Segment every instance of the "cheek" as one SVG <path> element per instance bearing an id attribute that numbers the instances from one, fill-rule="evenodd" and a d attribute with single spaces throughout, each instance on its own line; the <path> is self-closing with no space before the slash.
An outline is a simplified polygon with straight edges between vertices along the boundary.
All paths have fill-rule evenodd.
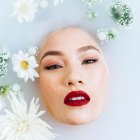
<path id="1" fill-rule="evenodd" d="M 90 73 L 88 78 L 89 80 L 90 86 L 94 88 L 95 89 L 99 89 L 106 88 L 108 84 L 109 76 L 107 67 L 103 65 L 99 65 L 99 66 L 95 68 L 90 70 Z"/>
<path id="2" fill-rule="evenodd" d="M 61 80 L 59 74 L 55 75 L 57 74 L 46 74 L 45 71 L 41 71 L 43 72 L 40 72 L 39 83 L 40 91 L 42 95 L 45 99 L 47 104 L 51 102 L 52 105 L 52 103 L 56 104 L 59 100 L 57 100 L 61 98 L 61 95 L 59 91 L 63 90 L 62 89 L 60 83 L 61 85 Z"/>
<path id="3" fill-rule="evenodd" d="M 49 108 L 54 108 L 54 107 L 57 102 L 57 100 L 56 100 L 58 97 L 59 94 L 57 94 L 57 86 L 56 84 L 57 84 L 54 78 L 50 78 L 47 76 L 43 74 L 40 74 L 39 81 L 40 92 L 45 101 L 46 104 L 49 110 L 51 109 Z M 57 96 L 57 97 L 56 99 L 56 96 Z"/>
<path id="4" fill-rule="evenodd" d="M 50 78 L 52 77 L 45 75 L 47 74 L 42 73 L 41 75 L 40 73 L 39 81 L 39 85 L 41 90 L 43 91 L 50 92 L 54 89 L 56 89 L 53 87 L 56 87 L 57 83 L 55 79 L 56 78 Z"/>
<path id="5" fill-rule="evenodd" d="M 55 78 L 56 76 L 52 75 L 54 76 L 49 75 L 49 76 L 43 73 L 41 73 L 39 79 L 39 81 L 40 91 L 45 101 L 45 105 L 46 104 L 49 111 L 54 115 L 58 115 L 60 113 L 56 113 L 60 110 L 58 109 L 64 107 L 62 106 L 63 100 L 62 96 L 60 92 L 61 91 L 60 80 L 58 77 L 56 78 Z"/>

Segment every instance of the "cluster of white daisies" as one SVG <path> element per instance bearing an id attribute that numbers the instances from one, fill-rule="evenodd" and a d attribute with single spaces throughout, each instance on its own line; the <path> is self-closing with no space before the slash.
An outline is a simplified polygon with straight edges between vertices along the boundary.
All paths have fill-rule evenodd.
<path id="1" fill-rule="evenodd" d="M 35 68 L 39 67 L 38 66 L 36 59 L 37 52 L 38 48 L 36 46 L 32 46 L 28 48 L 27 52 L 24 52 L 20 50 L 20 51 L 17 52 L 19 53 L 15 53 L 11 55 L 9 51 L 5 49 L 1 50 L 0 53 L 0 79 L 6 76 L 7 75 L 7 71 L 9 60 L 11 60 L 13 71 L 17 73 L 17 77 L 24 79 L 25 82 L 27 82 L 29 78 L 30 79 L 33 81 L 35 80 L 33 79 L 39 77 L 38 73 L 36 72 Z"/>
<path id="2" fill-rule="evenodd" d="M 25 22 L 33 22 L 36 16 L 36 15 L 40 10 L 48 8 L 48 7 L 51 3 L 55 6 L 59 4 L 65 2 L 62 0 L 14 0 L 12 4 L 13 5 L 13 9 L 12 16 L 17 18 L 20 23 Z M 109 7 L 110 14 L 114 21 L 118 23 L 119 25 L 124 26 L 128 26 L 132 23 L 133 19 L 133 16 L 131 8 L 126 4 L 123 2 L 119 0 L 117 1 Z M 102 45 L 105 41 L 106 42 L 109 40 L 115 39 L 118 34 L 116 30 L 111 28 L 107 29 L 101 29 L 97 30 L 97 37 L 101 43 Z M 101 0 L 80 0 L 84 5 L 88 7 L 87 18 L 94 21 L 98 14 L 94 11 L 93 10 L 95 5 L 103 1 Z"/>
<path id="3" fill-rule="evenodd" d="M 21 50 L 16 53 L 12 54 L 7 50 L 5 49 L 0 50 L 0 105 L 0 140 L 52 140 L 55 138 L 56 134 L 53 133 L 49 130 L 52 129 L 48 124 L 48 123 L 44 121 L 40 118 L 45 112 L 46 111 L 39 111 L 39 102 L 38 104 L 39 99 L 32 99 L 29 105 L 27 103 L 25 99 L 21 88 L 19 84 L 16 83 L 12 85 L 1 85 L 3 84 L 2 80 L 7 76 L 8 68 L 8 67 L 11 62 L 13 71 L 16 72 L 17 77 L 23 79 L 25 83 L 26 82 L 30 79 L 33 81 L 40 76 L 39 75 L 35 70 L 38 66 L 36 59 L 37 51 L 38 53 L 38 48 L 35 46 L 30 46 L 26 52 L 24 52 Z M 17 18 L 17 19 L 20 23 L 27 22 L 33 22 L 37 13 L 42 9 L 47 8 L 50 1 L 46 0 L 15 0 L 12 2 L 13 8 L 12 16 Z M 53 0 L 53 3 L 55 7 L 58 3 L 63 3 L 63 0 Z M 8 105 L 7 103 L 8 100 Z"/>
<path id="4" fill-rule="evenodd" d="M 16 83 L 12 85 L 0 85 L 0 140 L 50 140 L 54 139 L 56 135 L 50 131 L 51 127 L 44 121 L 40 117 L 46 112 L 42 111 L 39 111 L 39 107 L 38 100 L 32 99 L 29 106 L 25 100 L 20 85 Z M 16 72 L 17 77 L 23 79 L 25 83 L 30 79 L 33 81 L 40 76 L 35 70 L 38 66 L 36 59 L 36 57 L 38 50 L 36 46 L 30 46 L 26 52 L 21 51 L 21 50 L 16 53 L 12 54 L 8 51 L 6 49 L 0 50 L 0 84 L 2 84 L 3 78 L 7 76 L 8 69 L 8 65 L 11 61 L 13 71 Z M 37 13 L 42 9 L 44 9 L 48 7 L 51 2 L 55 6 L 59 4 L 59 3 L 63 3 L 63 0 L 13 0 L 12 4 L 13 8 L 12 16 L 17 18 L 20 23 L 27 22 L 33 22 L 35 18 Z M 111 5 L 110 10 L 111 16 L 116 23 L 122 26 L 129 26 L 133 20 L 133 16 L 131 8 L 126 4 L 120 1 L 118 1 Z M 117 35 L 117 30 L 110 28 L 106 29 L 101 29 L 97 30 L 97 36 L 101 43 L 107 42 L 109 40 L 114 39 Z M 103 0 L 80 0 L 86 7 L 87 5 L 89 10 L 87 16 L 88 18 L 93 20 L 97 16 L 96 12 L 92 10 L 94 5 Z M 9 110 L 4 101 L 5 97 L 8 102 L 11 109 Z"/>
<path id="5" fill-rule="evenodd" d="M 55 138 L 55 134 L 54 134 L 50 131 L 51 127 L 44 121 L 40 118 L 45 112 L 46 111 L 38 111 L 39 109 L 38 99 L 36 100 L 33 98 L 30 103 L 29 108 L 24 98 L 21 88 L 19 84 L 13 84 L 12 86 L 10 85 L 4 85 L 0 86 L 0 110 L 2 113 L 0 116 L 0 140 L 39 140 L 37 139 L 46 140 L 51 140 Z M 6 49 L 3 49 L 0 53 L 0 83 L 4 77 L 6 77 L 8 69 L 8 65 L 11 61 L 12 65 L 13 71 L 17 73 L 17 77 L 22 78 L 26 83 L 30 78 L 33 82 L 35 77 L 36 78 L 39 76 L 35 69 L 39 66 L 38 65 L 35 57 L 37 53 L 37 48 L 38 47 L 34 46 L 29 48 L 27 52 L 20 51 L 11 55 Z M 4 101 L 6 98 L 8 102 L 10 107 L 11 107 L 9 111 Z"/>

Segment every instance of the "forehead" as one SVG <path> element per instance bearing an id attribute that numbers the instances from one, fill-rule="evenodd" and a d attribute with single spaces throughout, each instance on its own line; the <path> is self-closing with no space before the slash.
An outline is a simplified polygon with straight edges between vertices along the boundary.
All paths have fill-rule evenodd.
<path id="1" fill-rule="evenodd" d="M 47 51 L 53 50 L 64 51 L 66 50 L 67 53 L 67 50 L 72 51 L 84 46 L 92 45 L 93 46 L 99 50 L 100 50 L 100 49 L 97 44 L 94 38 L 89 33 L 84 30 L 80 28 L 74 27 L 67 27 L 69 28 L 62 29 L 54 32 L 50 34 L 49 34 L 48 38 L 44 41 L 43 47 L 40 50 L 40 57 Z"/>

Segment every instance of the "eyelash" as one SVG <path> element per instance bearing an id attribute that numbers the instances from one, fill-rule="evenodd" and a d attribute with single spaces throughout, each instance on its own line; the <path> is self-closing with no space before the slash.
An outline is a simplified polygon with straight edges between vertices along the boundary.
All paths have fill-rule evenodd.
<path id="1" fill-rule="evenodd" d="M 49 66 L 45 67 L 45 69 L 49 70 L 53 70 L 57 69 L 62 68 L 62 66 L 56 64 Z"/>
<path id="2" fill-rule="evenodd" d="M 90 64 L 95 63 L 99 60 L 97 59 L 87 59 L 83 61 L 82 64 Z"/>
<path id="3" fill-rule="evenodd" d="M 58 69 L 63 67 L 63 66 L 56 64 L 48 66 L 45 67 L 46 70 L 53 70 Z M 90 64 L 95 63 L 99 60 L 97 59 L 86 59 L 81 63 L 84 64 Z"/>

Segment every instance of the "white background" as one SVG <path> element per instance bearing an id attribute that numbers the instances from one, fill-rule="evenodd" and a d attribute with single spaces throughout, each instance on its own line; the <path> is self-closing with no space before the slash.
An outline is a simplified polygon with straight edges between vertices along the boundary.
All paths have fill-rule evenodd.
<path id="1" fill-rule="evenodd" d="M 104 0 L 102 4 L 96 5 L 95 11 L 96 11 L 100 14 L 95 21 L 91 22 L 85 18 L 86 8 L 80 2 L 80 0 L 64 0 L 64 3 L 59 5 L 56 7 L 51 6 L 47 9 L 37 14 L 34 23 L 25 23 L 21 24 L 14 18 L 10 17 L 12 10 L 11 4 L 12 0 L 0 0 L 0 48 L 5 46 L 12 52 L 17 52 L 19 49 L 26 50 L 30 44 L 39 45 L 45 35 L 52 30 L 66 26 L 71 25 L 78 25 L 90 30 L 93 36 L 98 28 L 105 28 L 114 27 L 118 30 L 119 34 L 117 39 L 102 46 L 103 51 L 110 70 L 111 83 L 110 88 L 110 101 L 106 109 L 106 110 L 100 118 L 92 123 L 78 126 L 74 126 L 62 124 L 56 121 L 47 113 L 43 118 L 46 121 L 53 127 L 53 132 L 60 134 L 62 136 L 56 137 L 56 140 L 78 140 L 76 139 L 83 140 L 140 140 L 140 96 L 140 54 L 139 56 L 140 48 L 140 7 L 139 9 L 140 2 L 136 0 L 131 1 L 131 5 L 134 10 L 134 15 L 135 19 L 133 25 L 129 28 L 125 29 L 121 29 L 110 19 L 108 9 L 112 1 L 110 0 Z M 11 84 L 17 82 L 21 84 L 23 88 L 23 91 L 28 102 L 32 99 L 33 96 L 37 97 L 39 96 L 38 89 L 36 83 L 28 82 L 26 84 L 20 79 L 16 78 L 16 74 L 9 70 L 7 78 L 3 79 L 2 84 L 6 83 Z M 44 100 L 40 99 L 41 109 L 46 109 L 43 106 L 43 101 Z"/>

